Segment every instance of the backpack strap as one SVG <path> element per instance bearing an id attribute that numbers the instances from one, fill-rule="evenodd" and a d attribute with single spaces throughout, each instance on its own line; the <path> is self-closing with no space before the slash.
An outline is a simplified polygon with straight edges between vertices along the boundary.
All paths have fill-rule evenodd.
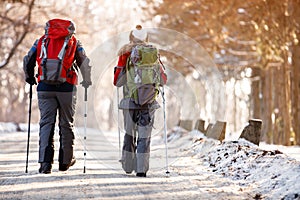
<path id="1" fill-rule="evenodd" d="M 132 81 L 137 84 L 142 82 L 140 81 L 142 81 L 140 76 L 138 72 L 138 70 L 132 62 L 131 59 L 131 55 L 129 55 L 127 59 L 126 65 L 127 73 L 131 73 L 129 71 L 132 67 L 134 71 L 134 80 Z"/>
<path id="2" fill-rule="evenodd" d="M 46 39 L 47 41 L 47 36 L 46 34 L 42 41 L 40 54 L 40 58 L 42 58 L 42 64 L 41 62 L 42 72 L 42 79 L 46 79 L 45 80 L 47 79 L 46 73 L 47 74 L 46 64 L 47 60 L 47 47 L 48 45 Z"/>
<path id="3" fill-rule="evenodd" d="M 67 45 L 71 37 L 69 36 L 67 36 L 64 41 L 64 43 L 58 55 L 58 57 L 60 60 L 64 60 L 63 59 Z"/>
<path id="4" fill-rule="evenodd" d="M 128 84 L 128 78 L 126 78 L 126 83 L 124 84 L 124 88 L 123 93 L 124 97 L 128 96 L 130 94 Z M 130 54 L 127 59 L 125 69 L 126 67 L 126 72 L 125 76 L 127 76 L 129 73 L 129 68 L 131 67 L 130 64 L 131 63 Z"/>
<path id="5" fill-rule="evenodd" d="M 59 75 L 62 69 L 62 62 L 64 58 L 66 52 L 67 46 L 67 45 L 69 42 L 72 36 L 73 35 L 69 35 L 65 37 L 64 43 L 57 57 L 58 57 L 59 61 L 58 65 L 55 79 L 57 80 L 59 77 Z"/>
<path id="6" fill-rule="evenodd" d="M 39 58 L 47 58 L 47 52 L 46 43 L 45 45 L 47 37 L 46 34 L 42 41 L 40 54 Z"/>

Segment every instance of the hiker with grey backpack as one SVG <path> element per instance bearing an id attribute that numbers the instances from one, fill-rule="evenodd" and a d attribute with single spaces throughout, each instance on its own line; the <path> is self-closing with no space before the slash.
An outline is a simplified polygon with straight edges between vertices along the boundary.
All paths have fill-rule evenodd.
<path id="1" fill-rule="evenodd" d="M 54 156 L 54 137 L 56 118 L 58 112 L 59 139 L 60 143 L 58 160 L 59 162 L 59 171 L 67 171 L 76 161 L 73 151 L 74 139 L 74 119 L 76 100 L 76 96 L 78 77 L 78 72 L 80 69 L 83 80 L 81 83 L 85 90 L 92 84 L 91 79 L 91 67 L 89 64 L 89 60 L 81 43 L 75 36 L 75 26 L 72 21 L 60 19 L 52 19 L 47 22 L 45 28 L 45 34 L 35 42 L 23 60 L 23 66 L 25 74 L 26 82 L 32 86 L 37 84 L 36 77 L 38 81 L 37 90 L 38 104 L 40 112 L 39 131 L 39 157 L 38 161 L 40 164 L 39 172 L 47 174 L 51 173 Z M 37 74 L 35 77 L 35 69 L 36 63 L 38 64 Z"/>
<path id="2" fill-rule="evenodd" d="M 151 136 L 154 120 L 155 112 L 160 106 L 156 100 L 159 94 L 159 88 L 166 84 L 167 77 L 160 63 L 158 50 L 155 46 L 148 44 L 148 33 L 141 25 L 137 25 L 135 29 L 130 32 L 129 39 L 129 43 L 125 45 L 119 50 L 118 55 L 119 56 L 117 65 L 114 70 L 114 79 L 113 84 L 118 87 L 123 87 L 123 98 L 119 104 L 119 109 L 123 109 L 124 125 L 125 133 L 122 151 L 122 155 L 120 160 L 123 169 L 128 175 L 135 171 L 137 177 L 145 177 L 149 169 L 150 148 Z"/>

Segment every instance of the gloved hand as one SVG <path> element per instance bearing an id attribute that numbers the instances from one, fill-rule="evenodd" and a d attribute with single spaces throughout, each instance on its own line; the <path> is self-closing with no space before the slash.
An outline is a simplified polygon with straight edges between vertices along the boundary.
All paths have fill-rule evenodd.
<path id="1" fill-rule="evenodd" d="M 92 86 L 92 82 L 91 81 L 87 81 L 83 80 L 80 84 L 85 88 L 88 88 L 91 84 Z"/>
<path id="2" fill-rule="evenodd" d="M 37 85 L 37 83 L 35 77 L 27 77 L 29 78 L 25 78 L 27 79 L 25 80 L 28 84 L 33 85 Z"/>

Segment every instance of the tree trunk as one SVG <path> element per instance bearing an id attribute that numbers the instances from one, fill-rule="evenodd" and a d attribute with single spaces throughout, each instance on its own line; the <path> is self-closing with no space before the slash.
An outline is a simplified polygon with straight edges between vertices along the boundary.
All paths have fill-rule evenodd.
<path id="1" fill-rule="evenodd" d="M 263 128 L 262 126 L 263 139 L 266 143 L 270 144 L 273 143 L 273 126 L 271 118 L 272 110 L 272 89 L 271 91 L 272 85 L 272 71 L 271 69 L 267 69 L 262 71 L 263 72 L 262 77 L 262 90 L 264 95 L 262 101 L 262 120 L 265 122 Z"/>
<path id="2" fill-rule="evenodd" d="M 284 136 L 283 127 L 283 117 L 284 113 L 283 112 L 285 104 L 284 101 L 284 77 L 281 66 L 277 66 L 279 67 L 274 67 L 272 68 L 273 80 L 272 78 L 273 83 L 272 94 L 273 92 L 272 99 L 272 113 L 274 130 L 273 133 L 273 143 L 276 144 L 283 144 L 283 134 Z"/>
<path id="3" fill-rule="evenodd" d="M 299 145 L 300 145 L 300 107 L 299 103 L 300 97 L 299 95 L 300 89 L 300 46 L 298 43 L 298 45 L 293 47 L 292 52 L 293 57 L 292 60 L 293 60 L 292 67 L 292 76 L 291 80 L 292 88 L 292 96 L 291 94 L 292 108 L 291 106 L 293 121 L 292 119 L 292 124 L 293 130 L 295 134 L 295 140 L 294 144 Z"/>
<path id="4" fill-rule="evenodd" d="M 251 100 L 251 106 L 250 110 L 252 111 L 251 117 L 253 118 L 257 118 L 257 119 L 261 118 L 261 111 L 262 107 L 261 102 L 261 82 L 262 82 L 261 78 L 257 79 L 255 78 L 257 77 L 261 77 L 261 68 L 252 68 L 252 76 L 254 80 L 252 81 L 251 94 L 252 99 Z"/>
<path id="5" fill-rule="evenodd" d="M 290 145 L 291 129 L 291 111 L 290 113 L 291 107 L 291 93 L 290 91 L 291 87 L 290 70 L 291 70 L 289 65 L 287 63 L 287 58 L 286 61 L 283 67 L 284 89 L 284 96 L 283 94 L 284 99 L 283 104 L 284 102 L 283 112 L 284 130 L 284 134 L 283 139 L 284 145 L 288 146 Z"/>

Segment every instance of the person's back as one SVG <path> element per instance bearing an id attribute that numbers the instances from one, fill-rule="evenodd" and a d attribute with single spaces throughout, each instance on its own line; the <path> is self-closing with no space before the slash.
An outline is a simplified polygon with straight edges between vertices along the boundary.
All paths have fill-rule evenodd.
<path id="1" fill-rule="evenodd" d="M 151 134 L 154 121 L 154 115 L 155 111 L 159 106 L 155 99 L 157 98 L 157 87 L 166 83 L 166 76 L 158 62 L 151 63 L 151 65 L 139 67 L 137 63 L 141 64 L 142 59 L 135 51 L 140 51 L 143 47 L 154 55 L 156 54 L 150 51 L 156 47 L 147 45 L 148 39 L 148 33 L 139 25 L 129 35 L 130 43 L 122 47 L 118 53 L 119 59 L 114 72 L 114 85 L 118 87 L 123 86 L 123 94 L 124 98 L 121 100 L 119 108 L 123 110 L 125 131 L 122 157 L 120 161 L 125 172 L 129 174 L 136 170 L 136 176 L 146 177 L 146 174 L 149 169 L 150 148 Z"/>
<path id="2" fill-rule="evenodd" d="M 38 94 L 38 101 L 40 113 L 39 150 L 39 162 L 41 165 L 39 171 L 41 173 L 51 173 L 54 154 L 54 133 L 57 111 L 59 115 L 59 132 L 60 138 L 59 161 L 59 171 L 67 171 L 76 161 L 73 155 L 74 135 L 74 119 L 76 99 L 77 69 L 80 69 L 83 79 L 82 85 L 87 88 L 91 83 L 91 68 L 89 65 L 89 60 L 86 56 L 83 48 L 81 42 L 74 37 L 75 27 L 71 20 L 53 19 L 46 22 L 45 33 L 41 38 L 36 41 L 24 59 L 23 65 L 25 74 L 26 82 L 32 85 L 37 84 L 34 74 L 36 62 L 38 65 L 38 84 L 37 88 Z"/>

